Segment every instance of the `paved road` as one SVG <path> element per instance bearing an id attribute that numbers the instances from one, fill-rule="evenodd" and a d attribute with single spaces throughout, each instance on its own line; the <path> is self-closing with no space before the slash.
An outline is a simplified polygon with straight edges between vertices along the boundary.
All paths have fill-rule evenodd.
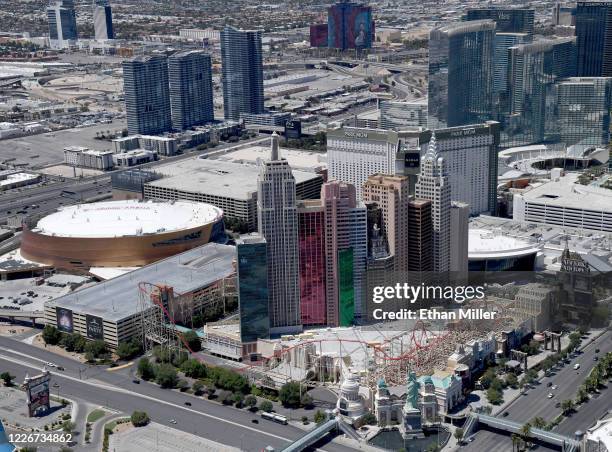
<path id="1" fill-rule="evenodd" d="M 572 360 L 570 364 L 566 364 L 552 376 L 542 378 L 541 384 L 536 386 L 503 411 L 509 411 L 508 419 L 514 420 L 518 422 L 526 422 L 538 416 L 543 417 L 547 422 L 551 421 L 561 412 L 561 408 L 555 408 L 556 404 L 566 399 L 575 399 L 577 389 L 597 363 L 593 358 L 595 354 L 595 350 L 599 348 L 601 354 L 612 351 L 612 332 L 606 332 L 592 343 L 586 345 L 583 352 Z M 550 382 L 558 387 L 555 391 L 546 385 Z M 581 365 L 579 370 L 572 369 L 577 362 Z M 547 398 L 549 392 L 555 396 L 551 399 Z M 582 428 L 589 427 L 585 424 Z"/>
<path id="2" fill-rule="evenodd" d="M 595 349 L 600 348 L 600 355 L 612 351 L 612 332 L 607 331 L 592 343 L 587 343 L 582 354 L 573 359 L 570 364 L 566 364 L 551 377 L 544 377 L 541 384 L 535 386 L 504 410 L 510 414 L 506 418 L 523 423 L 529 421 L 535 417 L 540 416 L 549 422 L 562 412 L 560 408 L 555 408 L 556 403 L 568 399 L 575 399 L 576 390 L 596 363 L 593 359 Z M 572 437 L 576 430 L 584 430 L 590 426 L 612 407 L 610 399 L 610 388 L 606 388 L 597 398 L 591 400 L 570 417 L 566 419 L 552 431 Z M 512 451 L 512 443 L 510 437 L 485 430 L 477 431 L 473 442 L 462 448 L 462 450 L 478 452 L 494 449 L 498 452 Z M 547 385 L 548 381 L 558 386 L 558 390 L 551 390 Z M 580 368 L 577 372 L 572 368 L 576 363 L 580 363 Z M 550 391 L 556 396 L 551 399 L 546 398 Z M 540 446 L 539 450 L 549 450 Z"/>
<path id="3" fill-rule="evenodd" d="M 79 368 L 84 369 L 83 365 L 72 360 L 23 343 L 16 342 L 6 338 L 0 338 L 0 369 L 16 375 L 18 380 L 22 380 L 27 370 L 32 374 L 32 367 L 40 367 L 43 361 L 51 361 L 66 368 L 65 372 L 53 371 L 53 382 L 59 383 L 59 395 L 68 394 L 98 405 L 105 406 L 128 414 L 136 410 L 145 410 L 154 421 L 225 444 L 239 448 L 242 440 L 249 451 L 258 451 L 269 445 L 278 448 L 302 436 L 304 431 L 292 426 L 285 426 L 263 420 L 247 411 L 224 406 L 202 399 L 172 391 L 162 389 L 155 385 L 143 382 L 139 385 L 134 384 L 127 375 L 106 371 L 99 368 L 86 369 L 82 374 L 83 380 L 79 380 Z M 324 446 L 325 451 L 345 452 L 353 449 L 336 443 L 331 443 Z M 189 407 L 184 405 L 185 400 L 191 402 L 193 406 Z M 169 424 L 170 419 L 178 420 L 176 425 Z M 260 424 L 254 424 L 250 420 L 258 418 Z"/>

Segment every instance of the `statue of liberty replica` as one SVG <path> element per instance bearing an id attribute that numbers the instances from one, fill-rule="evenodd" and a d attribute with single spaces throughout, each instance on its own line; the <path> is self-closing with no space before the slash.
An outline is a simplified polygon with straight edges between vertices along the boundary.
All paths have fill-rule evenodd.
<path id="1" fill-rule="evenodd" d="M 421 412 L 418 401 L 419 397 L 419 384 L 417 380 L 416 373 L 413 371 L 409 371 L 408 374 L 406 389 L 406 400 L 402 410 L 403 420 L 400 427 L 400 431 L 404 440 L 424 437 L 422 426 Z"/>

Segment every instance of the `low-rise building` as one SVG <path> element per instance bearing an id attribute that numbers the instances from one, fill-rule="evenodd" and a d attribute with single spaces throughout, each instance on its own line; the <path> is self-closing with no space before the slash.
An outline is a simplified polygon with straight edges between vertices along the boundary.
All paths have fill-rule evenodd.
<path id="1" fill-rule="evenodd" d="M 112 158 L 115 165 L 121 167 L 129 167 L 137 165 L 154 161 L 158 160 L 158 156 L 156 152 L 144 150 L 145 149 L 136 149 L 117 154 L 113 154 Z"/>

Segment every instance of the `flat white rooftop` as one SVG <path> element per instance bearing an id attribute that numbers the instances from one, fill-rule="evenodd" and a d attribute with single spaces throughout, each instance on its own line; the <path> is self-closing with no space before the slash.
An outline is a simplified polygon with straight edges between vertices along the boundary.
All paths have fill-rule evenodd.
<path id="1" fill-rule="evenodd" d="M 47 235 L 71 237 L 91 238 L 131 236 L 137 236 L 162 233 L 188 229 L 214 222 L 222 217 L 222 210 L 209 204 L 187 201 L 162 202 L 129 200 L 104 202 L 63 207 L 58 211 L 40 220 L 32 231 Z"/>
<path id="2" fill-rule="evenodd" d="M 539 247 L 535 245 L 508 235 L 504 235 L 483 229 L 470 229 L 468 240 L 468 258 L 471 260 L 513 257 L 518 257 L 538 253 Z"/>
<path id="3" fill-rule="evenodd" d="M 579 174 L 573 173 L 570 173 L 560 178 L 525 191 L 521 195 L 526 202 L 567 208 L 571 208 L 579 210 L 612 212 L 612 190 L 589 185 L 581 185 L 576 182 Z"/>

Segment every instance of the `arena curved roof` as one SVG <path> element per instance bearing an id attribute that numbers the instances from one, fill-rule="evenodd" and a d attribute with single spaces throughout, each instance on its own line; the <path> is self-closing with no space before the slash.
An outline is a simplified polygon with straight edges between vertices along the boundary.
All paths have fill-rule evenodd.
<path id="1" fill-rule="evenodd" d="M 111 201 L 67 206 L 39 220 L 36 226 L 32 231 L 41 234 L 60 237 L 99 238 L 134 236 L 139 236 L 185 230 L 218 221 L 224 215 L 222 210 L 210 204 L 187 201 L 150 201 L 127 200 L 123 201 Z"/>
<path id="2" fill-rule="evenodd" d="M 506 235 L 499 234 L 483 229 L 470 229 L 468 239 L 468 256 L 469 260 L 497 259 L 519 257 L 531 254 L 537 254 L 540 250 L 538 245 Z"/>

